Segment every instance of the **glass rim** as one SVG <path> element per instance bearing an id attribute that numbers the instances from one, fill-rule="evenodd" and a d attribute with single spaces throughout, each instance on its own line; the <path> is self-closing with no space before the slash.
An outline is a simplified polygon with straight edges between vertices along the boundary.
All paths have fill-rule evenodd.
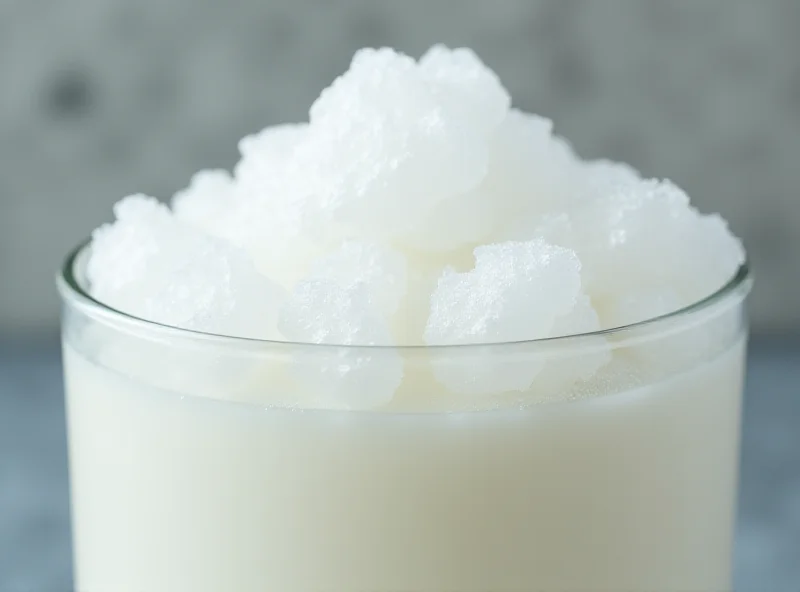
<path id="1" fill-rule="evenodd" d="M 745 297 L 749 292 L 753 281 L 748 259 L 741 263 L 734 274 L 719 288 L 707 296 L 679 309 L 629 324 L 588 332 L 540 338 L 511 341 L 493 341 L 458 344 L 436 344 L 432 345 L 418 344 L 371 345 L 303 342 L 283 340 L 274 340 L 225 335 L 178 327 L 142 318 L 115 308 L 93 297 L 81 284 L 75 271 L 75 267 L 80 257 L 91 245 L 91 237 L 81 242 L 69 252 L 56 276 L 57 289 L 64 302 L 78 303 L 94 315 L 132 324 L 137 328 L 183 338 L 204 341 L 222 345 L 232 345 L 326 349 L 335 348 L 376 351 L 388 350 L 413 351 L 471 350 L 489 347 L 548 345 L 555 345 L 593 337 L 607 338 L 634 332 L 644 328 L 654 328 L 697 315 L 724 301 L 731 295 L 740 294 Z"/>

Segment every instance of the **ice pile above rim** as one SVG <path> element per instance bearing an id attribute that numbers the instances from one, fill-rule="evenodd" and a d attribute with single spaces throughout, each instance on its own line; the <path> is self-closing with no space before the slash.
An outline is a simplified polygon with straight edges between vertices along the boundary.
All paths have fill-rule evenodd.
<path id="1" fill-rule="evenodd" d="M 685 193 L 671 182 L 643 178 L 628 166 L 606 161 L 582 161 L 553 130 L 550 120 L 514 109 L 501 81 L 471 50 L 435 46 L 418 60 L 389 49 L 357 51 L 348 71 L 334 81 L 310 107 L 309 122 L 269 127 L 240 141 L 241 159 L 231 174 L 220 170 L 201 171 L 172 200 L 171 209 L 141 194 L 123 199 L 115 208 L 116 221 L 95 231 L 87 272 L 92 296 L 129 314 L 176 326 L 226 335 L 352 345 L 494 343 L 588 332 L 636 322 L 684 307 L 719 289 L 744 260 L 743 248 L 718 215 L 704 216 L 692 208 Z M 399 358 L 380 371 L 392 379 L 373 389 L 376 404 L 388 399 L 403 376 Z M 369 359 L 344 363 L 336 379 L 351 382 L 358 373 L 375 378 Z M 512 390 L 528 389 L 538 373 L 529 368 L 506 385 Z M 452 390 L 492 391 L 477 378 L 461 386 L 437 374 Z"/>

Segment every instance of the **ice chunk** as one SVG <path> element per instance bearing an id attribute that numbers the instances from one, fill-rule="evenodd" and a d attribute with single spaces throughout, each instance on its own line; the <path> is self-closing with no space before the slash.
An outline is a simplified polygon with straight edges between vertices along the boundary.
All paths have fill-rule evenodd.
<path id="1" fill-rule="evenodd" d="M 526 241 L 542 236 L 540 227 L 545 217 L 557 217 L 571 209 L 579 189 L 578 183 L 580 167 L 578 159 L 566 141 L 553 134 L 552 122 L 539 116 L 512 109 L 494 137 L 489 174 L 481 185 L 482 201 L 492 203 L 495 227 L 500 229 L 498 234 L 505 239 Z"/>
<path id="2" fill-rule="evenodd" d="M 399 242 L 403 245 L 415 250 L 436 253 L 448 253 L 469 245 L 481 244 L 490 240 L 500 218 L 497 205 L 493 200 L 501 201 L 503 197 L 501 194 L 490 196 L 484 193 L 482 185 L 473 190 L 453 196 L 438 203 L 419 223 L 416 228 L 406 234 Z"/>
<path id="3" fill-rule="evenodd" d="M 459 51 L 450 56 L 444 48 L 438 48 L 420 66 L 411 58 L 388 49 L 359 51 L 353 59 L 350 69 L 321 94 L 310 110 L 311 139 L 295 153 L 306 169 L 307 192 L 316 194 L 319 211 L 349 228 L 381 240 L 413 237 L 418 227 L 441 201 L 472 190 L 487 173 L 489 136 L 502 119 L 509 103 L 508 95 L 491 72 L 470 52 Z M 454 67 L 445 72 L 442 65 L 451 59 Z"/>
<path id="4" fill-rule="evenodd" d="M 581 170 L 576 171 L 576 187 L 577 191 L 576 200 L 583 201 L 603 197 L 621 190 L 639 185 L 643 180 L 639 172 L 628 164 L 604 159 L 598 159 L 584 162 Z"/>
<path id="5" fill-rule="evenodd" d="M 256 271 L 251 262 L 242 252 L 218 241 L 208 240 L 196 253 L 196 257 L 179 267 L 150 302 L 148 317 L 169 324 L 175 324 L 217 334 L 266 339 L 280 338 L 275 329 L 277 320 L 277 309 L 284 297 L 282 290 L 267 278 Z"/>
<path id="6" fill-rule="evenodd" d="M 307 275 L 313 262 L 325 256 L 330 250 L 330 242 L 312 231 L 306 223 L 301 204 L 285 203 L 277 206 L 268 196 L 242 200 L 230 213 L 224 223 L 222 236 L 248 253 L 258 271 L 289 290 L 302 278 Z"/>
<path id="7" fill-rule="evenodd" d="M 511 213 L 530 216 L 563 211 L 569 207 L 571 195 L 575 190 L 575 180 L 578 163 L 576 156 L 567 142 L 554 134 L 552 121 L 539 116 L 512 109 L 499 129 L 493 141 L 493 150 L 490 174 L 487 180 L 487 197 L 493 193 L 500 194 L 513 209 Z"/>
<path id="8" fill-rule="evenodd" d="M 293 169 L 294 153 L 298 145 L 308 138 L 308 124 L 299 123 L 270 126 L 257 133 L 244 137 L 238 144 L 241 158 L 235 169 L 235 177 L 238 185 L 245 191 L 262 194 L 267 193 L 278 202 L 291 186 L 292 176 L 298 172 Z"/>
<path id="9" fill-rule="evenodd" d="M 124 199 L 115 206 L 116 222 L 102 227 L 94 233 L 91 256 L 87 265 L 87 275 L 92 295 L 99 300 L 124 312 L 149 320 L 173 326 L 226 335 L 259 338 L 276 338 L 276 310 L 283 298 L 281 290 L 267 278 L 257 273 L 245 253 L 223 242 L 206 236 L 176 220 L 167 207 L 153 198 L 137 195 Z"/>
<path id="10" fill-rule="evenodd" d="M 385 321 L 378 313 L 374 313 L 366 287 L 362 284 L 356 284 L 349 288 L 341 288 L 335 281 L 324 279 L 312 279 L 301 281 L 294 289 L 290 298 L 285 304 L 280 315 L 280 325 L 282 333 L 290 340 L 310 343 L 344 345 L 390 345 L 391 339 Z"/>
<path id="11" fill-rule="evenodd" d="M 265 127 L 259 132 L 243 137 L 237 145 L 243 162 L 254 161 L 268 164 L 274 160 L 285 160 L 291 156 L 291 150 L 307 132 L 308 123 L 287 123 Z"/>
<path id="12" fill-rule="evenodd" d="M 442 101 L 445 109 L 461 115 L 466 120 L 470 121 L 478 133 L 487 134 L 494 130 L 497 123 L 501 121 L 507 113 L 510 103 L 510 98 L 496 74 L 486 66 L 472 50 L 467 48 L 450 49 L 440 43 L 431 47 L 420 59 L 418 68 L 422 78 L 430 84 L 432 90 Z"/>
<path id="13" fill-rule="evenodd" d="M 582 184 L 583 192 L 569 213 L 545 218 L 536 230 L 537 234 L 556 244 L 574 249 L 581 259 L 583 284 L 604 328 L 620 327 L 659 317 L 688 306 L 710 295 L 731 279 L 744 259 L 744 252 L 740 242 L 730 232 L 722 219 L 715 215 L 703 215 L 691 207 L 687 195 L 670 181 L 643 180 L 636 171 L 626 165 L 604 161 L 596 161 L 585 165 Z M 702 329 L 677 331 L 670 337 L 653 336 L 646 342 L 626 344 L 626 354 L 649 369 L 689 367 L 691 361 L 709 359 L 719 345 L 730 341 L 731 323 L 720 323 L 720 330 L 708 323 Z"/>
<path id="14" fill-rule="evenodd" d="M 598 316 L 591 303 L 589 297 L 582 293 L 579 293 L 569 314 L 561 316 L 556 319 L 550 332 L 550 337 L 555 337 L 579 335 L 591 332 L 598 331 L 600 327 Z"/>
<path id="15" fill-rule="evenodd" d="M 320 224 L 314 208 L 315 186 L 314 163 L 304 159 L 303 154 L 308 155 L 309 135 L 309 124 L 286 124 L 267 128 L 240 141 L 239 147 L 242 157 L 234 169 L 235 198 L 213 233 L 247 250 L 259 271 L 289 289 L 308 272 L 312 262 L 325 254 L 331 248 L 331 240 L 327 240 L 326 226 Z"/>
<path id="16" fill-rule="evenodd" d="M 331 344 L 331 347 L 315 349 L 310 347 L 294 356 L 295 374 L 298 381 L 306 385 L 316 404 L 326 408 L 360 409 L 378 407 L 390 401 L 403 378 L 403 362 L 397 350 L 389 347 L 369 349 L 349 346 L 384 346 L 393 344 L 386 318 L 372 306 L 366 286 L 360 283 L 344 288 L 329 279 L 310 279 L 299 282 L 280 312 L 278 327 L 282 334 L 290 341 L 314 344 Z"/>
<path id="17" fill-rule="evenodd" d="M 431 309 L 424 336 L 427 345 L 518 342 L 551 337 L 555 331 L 592 331 L 598 329 L 597 320 L 586 309 L 588 302 L 581 293 L 580 262 L 573 251 L 546 243 L 542 239 L 525 242 L 509 242 L 475 248 L 475 268 L 465 274 L 446 269 L 431 297 Z M 437 377 L 453 391 L 471 394 L 483 394 L 527 390 L 542 368 L 543 359 L 530 352 L 493 356 L 488 351 L 483 363 L 469 368 L 452 366 L 446 361 L 433 367 Z"/>
<path id="18" fill-rule="evenodd" d="M 144 286 L 146 281 L 161 282 L 175 265 L 174 259 L 182 260 L 189 256 L 192 246 L 187 246 L 181 238 L 172 233 L 173 222 L 169 209 L 154 199 L 140 194 L 124 198 L 113 207 L 117 222 L 99 227 L 93 234 L 91 257 L 87 264 L 87 277 L 90 282 L 93 296 L 106 303 L 124 310 L 140 305 L 143 300 L 135 294 L 137 286 Z M 162 242 L 166 242 L 171 249 L 169 253 L 172 257 L 164 256 Z"/>
<path id="19" fill-rule="evenodd" d="M 569 214 L 569 222 L 550 223 L 542 232 L 553 242 L 576 250 L 584 266 L 584 284 L 600 314 L 602 326 L 609 327 L 632 323 L 649 318 L 645 314 L 658 316 L 688 305 L 714 292 L 730 279 L 744 259 L 744 249 L 719 216 L 702 215 L 692 208 L 685 193 L 669 181 L 641 180 L 630 169 L 602 164 L 596 166 L 591 174 L 606 181 L 595 186 L 599 193 Z"/>
<path id="20" fill-rule="evenodd" d="M 512 108 L 491 136 L 489 148 L 490 153 L 487 173 L 479 185 L 467 193 L 454 196 L 437 204 L 427 219 L 421 221 L 408 243 L 430 250 L 445 251 L 467 244 L 484 243 L 497 236 L 510 240 L 529 240 L 536 237 L 535 228 L 542 216 L 548 213 L 563 211 L 569 207 L 576 191 L 575 185 L 577 158 L 564 140 L 554 135 L 551 121 Z"/>
<path id="21" fill-rule="evenodd" d="M 173 208 L 176 218 L 207 233 L 247 250 L 260 272 L 289 287 L 307 271 L 310 261 L 321 255 L 321 249 L 315 247 L 314 233 L 305 225 L 303 208 L 305 196 L 298 193 L 304 187 L 296 181 L 304 176 L 293 157 L 294 147 L 303 141 L 307 134 L 308 124 L 289 124 L 269 127 L 240 141 L 239 146 L 242 158 L 235 168 L 233 178 L 224 171 L 204 171 L 196 175 L 188 188 L 177 193 L 173 199 Z"/>
<path id="22" fill-rule="evenodd" d="M 251 185 L 246 188 L 238 187 L 237 198 L 219 222 L 214 234 L 239 247 L 248 253 L 258 271 L 288 289 L 307 274 L 313 262 L 329 252 L 331 243 L 308 225 L 301 200 L 293 201 L 285 194 L 280 194 L 277 188 L 271 189 L 265 185 L 255 188 Z"/>
<path id="23" fill-rule="evenodd" d="M 446 253 L 431 253 L 408 251 L 404 252 L 407 263 L 407 288 L 406 293 L 392 319 L 392 331 L 398 343 L 409 345 L 424 345 L 423 335 L 430 311 L 430 298 L 445 268 L 451 268 L 457 271 L 466 271 L 474 268 L 474 258 L 473 249 L 466 248 L 458 251 Z"/>
<path id="24" fill-rule="evenodd" d="M 387 318 L 394 314 L 406 292 L 407 281 L 406 276 L 406 261 L 402 254 L 387 247 L 374 243 L 359 241 L 346 241 L 340 248 L 319 260 L 312 268 L 310 276 L 314 278 L 334 281 L 338 286 L 347 291 L 355 289 L 358 284 L 363 284 L 373 305 L 383 313 Z"/>
<path id="25" fill-rule="evenodd" d="M 637 171 L 628 165 L 606 160 L 582 162 L 572 152 L 566 143 L 560 144 L 560 139 L 555 138 L 550 146 L 540 145 L 540 160 L 545 163 L 544 170 L 532 170 L 524 164 L 532 159 L 523 160 L 518 157 L 517 173 L 510 171 L 502 176 L 511 187 L 510 192 L 518 192 L 518 201 L 525 203 L 527 197 L 530 207 L 510 223 L 502 235 L 510 240 L 528 240 L 538 237 L 558 245 L 579 250 L 582 257 L 597 246 L 592 241 L 604 241 L 608 227 L 592 227 L 593 217 L 604 209 L 599 203 L 618 193 L 635 193 L 642 180 Z M 538 185 L 541 189 L 534 194 L 545 197 L 531 198 L 531 192 L 525 188 Z M 541 120 L 538 124 L 540 131 L 549 130 L 551 124 L 546 120 Z M 536 126 L 537 116 L 528 116 L 530 128 Z M 514 157 L 508 153 L 505 159 L 514 164 Z M 584 235 L 587 231 L 594 235 L 591 240 Z"/>
<path id="26" fill-rule="evenodd" d="M 172 200 L 172 209 L 177 219 L 187 224 L 212 234 L 219 234 L 220 221 L 227 215 L 227 211 L 233 206 L 232 197 L 234 190 L 233 180 L 228 172 L 224 170 L 206 170 L 199 172 L 193 176 L 188 187 L 176 193 Z"/>
<path id="27" fill-rule="evenodd" d="M 549 336 L 556 319 L 568 313 L 573 307 L 580 289 L 580 263 L 573 252 L 538 240 L 527 242 L 509 242 L 475 248 L 475 269 L 466 273 L 457 273 L 450 269 L 444 271 L 431 298 L 431 312 L 425 334 L 427 344 L 492 343 L 529 340 Z"/>
<path id="28" fill-rule="evenodd" d="M 682 244 L 687 274 L 680 283 L 682 292 L 688 305 L 709 296 L 725 284 L 745 261 L 745 250 L 740 240 L 732 234 L 727 222 L 718 214 L 702 215 L 692 207 L 689 219 L 689 227 L 686 232 L 686 242 Z M 676 265 L 677 270 L 681 269 L 681 265 Z"/>

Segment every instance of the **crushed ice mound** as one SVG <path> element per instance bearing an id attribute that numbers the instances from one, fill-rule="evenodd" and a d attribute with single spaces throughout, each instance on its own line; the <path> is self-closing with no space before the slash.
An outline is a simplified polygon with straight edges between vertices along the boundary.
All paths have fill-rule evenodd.
<path id="1" fill-rule="evenodd" d="M 93 234 L 92 253 L 86 269 L 92 294 L 95 298 L 121 311 L 163 324 L 222 335 L 266 339 L 275 339 L 277 310 L 284 298 L 282 289 L 255 270 L 247 254 L 233 246 L 204 235 L 176 221 L 169 209 L 152 198 L 136 194 L 124 199 L 115 206 L 116 223 L 98 228 Z"/>
<path id="2" fill-rule="evenodd" d="M 302 405 L 355 409 L 389 406 L 398 389 L 415 381 L 403 350 L 385 346 L 466 346 L 470 364 L 450 363 L 439 347 L 428 364 L 439 386 L 453 396 L 475 397 L 562 393 L 589 379 L 614 357 L 614 340 L 596 332 L 668 314 L 713 294 L 731 278 L 744 260 L 744 249 L 719 216 L 699 214 L 683 191 L 669 181 L 646 179 L 626 164 L 581 160 L 547 119 L 511 107 L 509 95 L 496 76 L 471 50 L 434 46 L 418 60 L 387 48 L 357 51 L 349 67 L 312 104 L 307 122 L 268 127 L 240 141 L 241 158 L 232 171 L 202 171 L 172 197 L 171 208 L 143 196 L 128 197 L 115 207 L 116 221 L 95 231 L 87 273 L 92 296 L 122 311 L 160 323 L 219 334 L 315 344 L 313 356 L 299 350 L 294 365 L 294 387 L 308 394 Z M 555 347 L 511 346 L 509 356 L 494 354 L 488 344 L 520 342 L 589 333 L 590 354 L 558 355 Z M 667 350 L 650 347 L 649 359 L 686 349 L 676 336 Z"/>

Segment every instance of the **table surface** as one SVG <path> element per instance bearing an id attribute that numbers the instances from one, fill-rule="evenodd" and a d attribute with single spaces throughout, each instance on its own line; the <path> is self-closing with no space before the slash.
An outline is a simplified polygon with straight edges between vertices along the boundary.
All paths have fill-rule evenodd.
<path id="1" fill-rule="evenodd" d="M 0 592 L 65 592 L 70 589 L 71 573 L 67 468 L 60 354 L 56 344 L 30 344 L 0 343 Z M 747 393 L 744 416 L 740 503 L 735 562 L 735 579 L 737 592 L 800 592 L 800 340 L 755 340 L 750 349 Z"/>

